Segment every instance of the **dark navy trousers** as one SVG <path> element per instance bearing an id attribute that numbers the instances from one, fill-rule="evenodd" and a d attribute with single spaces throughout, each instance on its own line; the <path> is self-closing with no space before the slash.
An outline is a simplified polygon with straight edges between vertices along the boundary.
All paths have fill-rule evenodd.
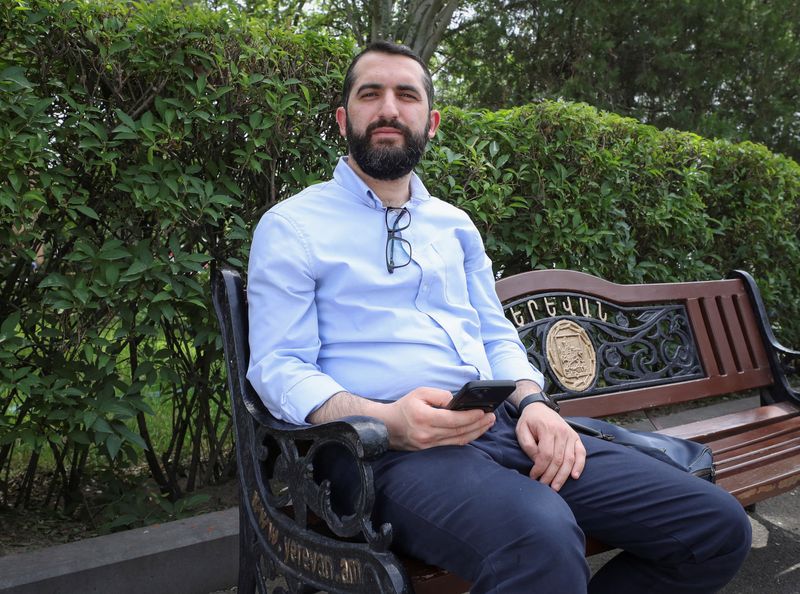
<path id="1" fill-rule="evenodd" d="M 623 446 L 591 437 L 582 437 L 588 454 L 585 469 L 579 480 L 569 480 L 558 493 L 528 476 L 533 463 L 518 446 L 508 405 L 497 410 L 497 422 L 485 435 L 466 446 L 446 446 L 415 452 L 388 452 L 373 464 L 376 489 L 375 522 L 393 524 L 393 549 L 446 569 L 474 583 L 471 593 L 629 593 L 646 594 L 711 593 L 723 587 L 736 573 L 750 549 L 751 533 L 749 521 L 740 504 L 723 489 Z M 584 533 L 623 550 L 591 578 L 585 557 Z"/>

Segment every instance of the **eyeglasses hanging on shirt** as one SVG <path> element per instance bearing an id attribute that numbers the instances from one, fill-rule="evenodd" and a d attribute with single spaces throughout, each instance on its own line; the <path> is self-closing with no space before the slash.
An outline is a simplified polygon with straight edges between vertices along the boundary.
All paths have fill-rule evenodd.
<path id="1" fill-rule="evenodd" d="M 406 266 L 410 263 L 412 250 L 410 242 L 401 236 L 401 232 L 410 226 L 411 218 L 411 213 L 405 208 L 387 207 L 385 214 L 385 223 L 388 234 L 386 244 L 386 264 L 389 274 L 393 273 L 396 268 L 400 268 Z"/>

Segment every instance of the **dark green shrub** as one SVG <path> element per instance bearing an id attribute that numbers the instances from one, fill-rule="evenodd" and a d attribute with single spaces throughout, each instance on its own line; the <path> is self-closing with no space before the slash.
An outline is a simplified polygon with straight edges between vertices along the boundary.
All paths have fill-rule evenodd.
<path id="1" fill-rule="evenodd" d="M 252 222 L 274 202 L 325 174 L 336 150 L 330 141 L 339 137 L 332 114 L 349 45 L 311 34 L 298 37 L 239 16 L 172 2 L 3 2 L 0 17 L 6 35 L 0 43 L 0 317 L 0 468 L 7 470 L 15 447 L 26 443 L 28 471 L 16 491 L 16 503 L 28 500 L 41 453 L 48 450 L 55 470 L 47 498 L 73 509 L 80 501 L 84 469 L 97 452 L 113 467 L 123 468 L 144 453 L 152 476 L 169 499 L 231 472 L 230 425 L 219 355 L 220 345 L 208 297 L 209 264 L 244 262 Z M 0 501 L 12 498 L 7 484 Z M 164 434 L 156 444 L 152 432 Z M 157 406 L 159 419 L 149 414 Z"/>
<path id="2" fill-rule="evenodd" d="M 711 140 L 672 130 L 663 131 L 580 104 L 546 102 L 498 112 L 469 112 L 445 109 L 440 135 L 429 152 L 423 170 L 432 193 L 448 198 L 469 211 L 481 228 L 492 258 L 504 275 L 535 268 L 567 268 L 585 271 L 621 283 L 656 282 L 718 278 L 739 267 L 752 273 L 763 290 L 779 333 L 788 344 L 800 345 L 800 167 L 795 161 L 773 154 L 760 145 Z"/>

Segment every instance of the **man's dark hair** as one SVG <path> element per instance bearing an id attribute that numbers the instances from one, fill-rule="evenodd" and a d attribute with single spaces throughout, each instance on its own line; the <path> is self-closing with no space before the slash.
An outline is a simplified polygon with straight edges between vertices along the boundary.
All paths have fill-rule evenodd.
<path id="1" fill-rule="evenodd" d="M 424 87 L 428 101 L 429 109 L 432 108 L 434 97 L 434 91 L 431 73 L 425 63 L 412 49 L 405 45 L 393 43 L 385 41 L 376 41 L 366 46 L 353 60 L 349 66 L 344 81 L 342 95 L 342 105 L 347 108 L 349 96 L 353 86 L 355 76 L 354 69 L 359 60 L 366 54 L 374 52 L 405 56 L 414 60 L 422 67 L 424 75 L 423 78 Z"/>

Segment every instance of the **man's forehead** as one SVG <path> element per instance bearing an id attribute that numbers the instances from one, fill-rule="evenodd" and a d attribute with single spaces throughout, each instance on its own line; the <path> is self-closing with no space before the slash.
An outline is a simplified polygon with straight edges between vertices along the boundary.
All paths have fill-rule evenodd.
<path id="1" fill-rule="evenodd" d="M 413 59 L 403 55 L 378 52 L 369 52 L 360 58 L 354 68 L 354 89 L 358 89 L 364 83 L 394 86 L 399 84 L 404 86 L 413 85 L 421 90 L 423 86 L 424 73 L 422 67 Z"/>

